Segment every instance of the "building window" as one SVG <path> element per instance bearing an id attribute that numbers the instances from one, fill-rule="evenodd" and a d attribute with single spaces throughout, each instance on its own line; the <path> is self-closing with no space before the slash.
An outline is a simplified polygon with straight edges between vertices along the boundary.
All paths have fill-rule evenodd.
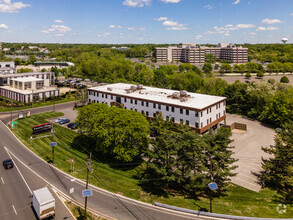
<path id="1" fill-rule="evenodd" d="M 216 109 L 218 109 L 218 104 L 216 104 Z"/>
<path id="2" fill-rule="evenodd" d="M 201 117 L 203 117 L 203 112 L 201 112 Z"/>
<path id="3" fill-rule="evenodd" d="M 104 94 L 102 92 L 102 98 L 104 98 Z"/>
<path id="4" fill-rule="evenodd" d="M 153 104 L 153 108 L 156 108 L 156 104 L 154 102 Z"/>
<path id="5" fill-rule="evenodd" d="M 153 117 L 155 118 L 156 117 L 156 113 L 153 113 Z"/>
<path id="6" fill-rule="evenodd" d="M 207 115 L 209 113 L 209 109 L 207 109 Z"/>
<path id="7" fill-rule="evenodd" d="M 212 122 L 212 118 L 210 118 L 210 124 Z"/>
<path id="8" fill-rule="evenodd" d="M 147 101 L 146 103 L 146 107 L 149 107 L 149 103 Z"/>
<path id="9" fill-rule="evenodd" d="M 219 108 L 220 108 L 221 103 L 218 104 Z"/>
<path id="10" fill-rule="evenodd" d="M 180 109 L 180 114 L 183 114 L 183 109 Z"/>
<path id="11" fill-rule="evenodd" d="M 203 122 L 201 122 L 201 128 L 203 128 Z"/>
<path id="12" fill-rule="evenodd" d="M 198 112 L 195 112 L 195 117 L 198 117 Z"/>
<path id="13" fill-rule="evenodd" d="M 97 97 L 99 97 L 99 93 L 96 93 Z"/>
<path id="14" fill-rule="evenodd" d="M 142 109 L 141 113 L 144 115 L 145 115 L 144 111 Z"/>
<path id="15" fill-rule="evenodd" d="M 212 112 L 212 108 L 211 107 L 209 112 L 211 113 Z"/>
<path id="16" fill-rule="evenodd" d="M 158 109 L 161 109 L 161 105 L 159 103 L 158 105 Z"/>
<path id="17" fill-rule="evenodd" d="M 216 119 L 218 119 L 218 114 L 216 114 Z"/>
<path id="18" fill-rule="evenodd" d="M 137 100 L 135 100 L 135 105 L 137 105 Z"/>
<path id="19" fill-rule="evenodd" d="M 172 106 L 171 111 L 174 112 L 175 110 L 174 106 L 173 108 Z"/>
<path id="20" fill-rule="evenodd" d="M 124 98 L 124 102 L 126 103 L 127 102 L 127 98 Z"/>
<path id="21" fill-rule="evenodd" d="M 113 100 L 113 95 L 111 95 L 111 100 Z"/>
<path id="22" fill-rule="evenodd" d="M 207 119 L 207 126 L 209 123 L 209 119 Z"/>
<path id="23" fill-rule="evenodd" d="M 175 118 L 173 116 L 171 119 L 172 122 L 175 122 Z"/>
<path id="24" fill-rule="evenodd" d="M 166 111 L 169 111 L 169 106 L 166 106 Z"/>
<path id="25" fill-rule="evenodd" d="M 149 116 L 149 112 L 147 110 L 146 112 L 146 116 Z"/>
<path id="26" fill-rule="evenodd" d="M 186 115 L 189 115 L 189 110 L 186 110 Z"/>
<path id="27" fill-rule="evenodd" d="M 105 97 L 107 100 L 108 97 L 106 93 Z"/>
<path id="28" fill-rule="evenodd" d="M 144 102 L 142 101 L 141 100 L 141 105 L 144 106 Z"/>
<path id="29" fill-rule="evenodd" d="M 133 104 L 133 99 L 130 99 L 131 104 Z"/>
<path id="30" fill-rule="evenodd" d="M 221 117 L 221 113 L 219 113 L 219 119 Z"/>
<path id="31" fill-rule="evenodd" d="M 195 126 L 197 129 L 199 125 L 196 121 Z"/>
<path id="32" fill-rule="evenodd" d="M 186 125 L 189 125 L 189 120 L 186 120 Z"/>

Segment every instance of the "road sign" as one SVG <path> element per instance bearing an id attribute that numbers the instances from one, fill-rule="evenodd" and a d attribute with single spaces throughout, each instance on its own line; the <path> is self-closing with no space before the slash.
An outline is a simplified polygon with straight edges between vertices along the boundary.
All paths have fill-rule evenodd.
<path id="1" fill-rule="evenodd" d="M 19 122 L 15 121 L 13 122 L 11 122 L 11 127 L 12 129 L 15 125 L 16 124 Z"/>
<path id="2" fill-rule="evenodd" d="M 212 183 L 208 184 L 208 185 L 211 190 L 215 190 L 219 188 L 218 187 L 216 183 Z"/>
<path id="3" fill-rule="evenodd" d="M 82 190 L 82 196 L 85 197 L 92 196 L 93 194 L 91 189 L 85 189 L 87 190 Z"/>
<path id="4" fill-rule="evenodd" d="M 51 142 L 50 145 L 52 147 L 57 145 L 57 143 L 55 142 Z"/>
<path id="5" fill-rule="evenodd" d="M 71 163 L 73 164 L 75 159 L 71 159 Z"/>
<path id="6" fill-rule="evenodd" d="M 74 193 L 74 188 L 70 188 L 70 194 Z"/>

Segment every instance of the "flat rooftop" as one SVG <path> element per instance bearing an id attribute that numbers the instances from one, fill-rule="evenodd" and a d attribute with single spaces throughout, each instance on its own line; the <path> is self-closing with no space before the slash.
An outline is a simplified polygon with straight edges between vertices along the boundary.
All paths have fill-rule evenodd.
<path id="1" fill-rule="evenodd" d="M 29 94 L 37 94 L 39 93 L 53 91 L 58 90 L 57 88 L 53 87 L 44 86 L 43 88 L 36 90 L 32 90 L 34 91 L 30 90 L 32 89 L 22 90 L 15 88 L 7 86 L 1 86 L 0 88 L 3 89 L 14 92 L 19 93 L 24 95 Z"/>
<path id="2" fill-rule="evenodd" d="M 24 78 L 14 78 L 10 80 L 21 82 L 27 82 L 40 81 L 44 81 L 44 79 L 39 79 L 35 77 L 28 77 Z"/>
<path id="3" fill-rule="evenodd" d="M 38 75 L 42 75 L 47 74 L 52 72 L 28 72 L 26 73 L 22 73 L 6 74 L 0 74 L 0 77 L 18 77 L 25 76 Z"/>
<path id="4" fill-rule="evenodd" d="M 197 109 L 203 109 L 210 106 L 222 101 L 226 100 L 226 97 L 215 96 L 196 93 L 187 92 L 185 97 L 185 101 L 180 100 L 180 98 L 172 98 L 173 92 L 180 92 L 176 90 L 163 89 L 152 87 L 143 86 L 143 89 L 137 90 L 128 94 L 126 90 L 130 88 L 133 84 L 116 83 L 118 84 L 112 84 L 95 87 L 89 88 L 90 91 L 104 92 L 110 94 L 116 95 L 120 95 L 124 97 L 141 99 L 147 101 L 151 101 L 168 104 L 171 104 L 179 106 Z"/>

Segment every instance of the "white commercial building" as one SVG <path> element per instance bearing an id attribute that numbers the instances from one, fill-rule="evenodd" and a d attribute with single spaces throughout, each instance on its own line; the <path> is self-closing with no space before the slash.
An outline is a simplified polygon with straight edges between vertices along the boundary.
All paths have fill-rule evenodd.
<path id="1" fill-rule="evenodd" d="M 89 103 L 106 103 L 109 105 L 121 106 L 126 109 L 134 110 L 140 112 L 148 117 L 155 117 L 156 114 L 161 114 L 163 118 L 168 119 L 176 123 L 183 123 L 195 128 L 197 132 L 202 133 L 206 131 L 210 128 L 217 125 L 221 122 L 226 120 L 226 97 L 212 96 L 203 94 L 191 93 L 184 91 L 179 91 L 135 85 L 120 83 L 115 84 L 100 86 L 88 89 L 88 95 Z"/>
<path id="2" fill-rule="evenodd" d="M 20 102 L 29 103 L 33 101 L 34 102 L 40 100 L 44 100 L 44 98 L 48 98 L 54 96 L 54 97 L 59 96 L 59 89 L 58 89 L 54 87 L 45 86 L 45 81 L 44 79 L 40 79 L 33 77 L 29 77 L 27 78 L 20 78 L 10 79 L 9 84 L 8 86 L 0 86 L 0 96 L 4 97 Z"/>

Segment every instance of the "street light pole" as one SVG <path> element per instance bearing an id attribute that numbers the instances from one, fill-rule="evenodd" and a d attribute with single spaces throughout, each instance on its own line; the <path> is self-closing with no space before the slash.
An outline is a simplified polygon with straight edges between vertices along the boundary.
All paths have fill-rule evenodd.
<path id="1" fill-rule="evenodd" d="M 54 135 L 53 122 L 51 123 L 52 125 L 51 131 L 52 135 L 52 144 L 54 141 Z M 54 166 L 54 144 L 52 147 L 52 163 Z"/>
<path id="2" fill-rule="evenodd" d="M 86 165 L 87 165 L 87 174 L 86 185 L 86 189 L 88 189 L 89 176 L 89 172 L 92 171 L 91 164 L 91 159 L 92 153 L 90 153 L 90 157 Z M 88 219 L 87 218 L 87 195 L 85 198 L 85 209 L 84 220 Z"/>
<path id="3" fill-rule="evenodd" d="M 11 105 L 11 122 L 9 123 L 12 123 L 12 101 L 10 101 Z"/>
<path id="4" fill-rule="evenodd" d="M 210 156 L 210 182 L 214 181 L 213 180 L 212 173 L 213 172 L 212 167 L 212 161 Z M 210 213 L 212 213 L 212 189 L 210 189 L 210 194 L 209 192 L 210 198 Z"/>

